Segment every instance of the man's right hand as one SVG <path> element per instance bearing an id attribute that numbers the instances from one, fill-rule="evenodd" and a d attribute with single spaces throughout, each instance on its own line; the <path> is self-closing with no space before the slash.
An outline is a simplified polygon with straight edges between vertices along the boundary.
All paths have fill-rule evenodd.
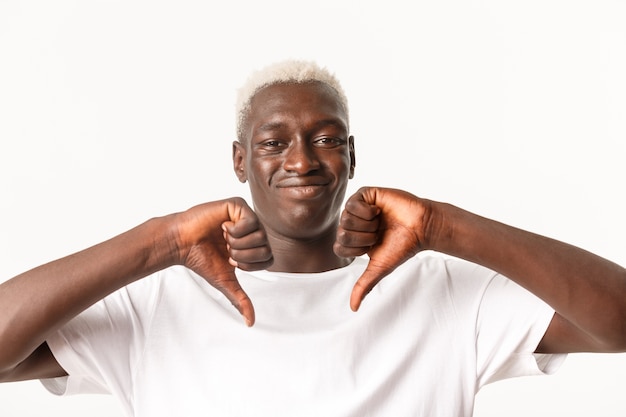
<path id="1" fill-rule="evenodd" d="M 159 270 L 178 264 L 188 267 L 203 277 L 226 296 L 240 312 L 250 327 L 254 322 L 254 310 L 251 302 L 237 281 L 234 271 L 235 266 L 248 270 L 267 268 L 273 261 L 266 235 L 255 214 L 241 197 L 197 205 L 183 212 L 153 219 L 108 240 L 68 256 L 32 269 L 0 284 L 0 382 L 61 376 L 66 373 L 52 356 L 45 342 L 49 335 L 90 306 L 120 288 Z"/>
<path id="2" fill-rule="evenodd" d="M 179 259 L 176 263 L 182 264 L 202 276 L 206 281 L 224 294 L 244 317 L 247 325 L 252 326 L 255 319 L 252 302 L 240 285 L 235 276 L 235 267 L 245 270 L 254 270 L 265 269 L 273 263 L 272 253 L 264 230 L 255 213 L 242 198 L 235 197 L 229 199 L 198 205 L 186 211 L 174 215 L 175 237 Z"/>

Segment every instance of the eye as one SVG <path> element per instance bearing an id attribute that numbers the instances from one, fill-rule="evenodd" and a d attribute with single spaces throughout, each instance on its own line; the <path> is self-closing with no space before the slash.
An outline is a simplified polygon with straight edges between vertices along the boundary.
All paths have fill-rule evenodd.
<path id="1" fill-rule="evenodd" d="M 315 146 L 328 148 L 332 148 L 340 146 L 341 146 L 347 142 L 343 139 L 332 136 L 324 136 L 322 137 L 316 138 L 314 141 Z"/>
<path id="2" fill-rule="evenodd" d="M 266 153 L 273 153 L 280 152 L 287 146 L 285 142 L 277 139 L 267 139 L 259 142 L 254 146 L 258 151 Z"/>
<path id="3" fill-rule="evenodd" d="M 278 147 L 280 146 L 280 142 L 276 140 L 267 140 L 262 143 L 261 146 L 267 148 L 273 148 Z"/>

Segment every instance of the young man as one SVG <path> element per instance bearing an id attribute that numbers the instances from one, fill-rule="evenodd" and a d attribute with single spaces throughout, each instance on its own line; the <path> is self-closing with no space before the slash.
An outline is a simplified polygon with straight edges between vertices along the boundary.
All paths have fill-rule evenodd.
<path id="1" fill-rule="evenodd" d="M 254 74 L 240 93 L 238 139 L 233 145 L 234 170 L 240 181 L 249 182 L 254 208 L 237 198 L 203 204 L 184 212 L 150 220 L 111 240 L 17 276 L 0 286 L 0 375 L 4 381 L 40 378 L 53 393 L 108 391 L 117 397 L 129 416 L 330 416 L 471 416 L 475 394 L 484 384 L 504 378 L 554 371 L 567 351 L 613 352 L 626 350 L 626 271 L 622 267 L 577 248 L 474 215 L 459 208 L 393 189 L 363 188 L 348 199 L 341 214 L 347 184 L 355 169 L 354 138 L 350 136 L 347 101 L 336 78 L 311 62 L 288 61 Z M 451 259 L 417 254 L 426 249 L 453 255 Z M 243 315 L 246 327 L 231 304 Z"/>

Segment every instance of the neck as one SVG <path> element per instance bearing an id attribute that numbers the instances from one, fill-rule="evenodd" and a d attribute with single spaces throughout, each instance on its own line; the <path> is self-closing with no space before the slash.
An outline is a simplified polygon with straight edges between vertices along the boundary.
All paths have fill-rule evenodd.
<path id="1" fill-rule="evenodd" d="M 336 237 L 333 235 L 314 240 L 301 240 L 287 239 L 283 237 L 268 236 L 274 259 L 274 264 L 267 270 L 278 272 L 309 273 L 321 272 L 336 269 L 347 266 L 352 262 L 353 258 L 343 258 L 336 255 L 333 250 L 333 245 Z"/>

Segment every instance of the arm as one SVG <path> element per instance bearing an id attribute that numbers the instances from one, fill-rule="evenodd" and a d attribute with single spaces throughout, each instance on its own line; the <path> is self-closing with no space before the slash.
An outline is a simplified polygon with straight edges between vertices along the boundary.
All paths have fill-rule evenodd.
<path id="1" fill-rule="evenodd" d="M 351 307 L 356 311 L 364 297 L 377 282 L 406 260 L 422 250 L 435 250 L 479 264 L 505 275 L 541 298 L 555 309 L 556 314 L 537 350 L 546 353 L 584 351 L 613 352 L 626 350 L 626 271 L 623 267 L 576 247 L 484 218 L 448 204 L 421 199 L 403 191 L 377 188 L 363 188 L 348 200 L 341 221 L 335 251 L 344 257 L 367 253 L 371 263 L 356 284 L 351 297 Z"/>
<path id="2" fill-rule="evenodd" d="M 255 215 L 242 199 L 235 198 L 196 206 L 184 212 L 150 220 L 125 233 L 90 248 L 16 276 L 0 285 L 0 381 L 63 375 L 62 371 L 51 356 L 44 342 L 49 335 L 91 305 L 116 290 L 161 269 L 177 264 L 184 265 L 201 275 L 212 285 L 224 293 L 251 326 L 254 321 L 254 311 L 250 300 L 238 283 L 234 273 L 235 264 L 244 269 L 265 268 L 271 264 L 272 259 L 265 235 Z"/>

